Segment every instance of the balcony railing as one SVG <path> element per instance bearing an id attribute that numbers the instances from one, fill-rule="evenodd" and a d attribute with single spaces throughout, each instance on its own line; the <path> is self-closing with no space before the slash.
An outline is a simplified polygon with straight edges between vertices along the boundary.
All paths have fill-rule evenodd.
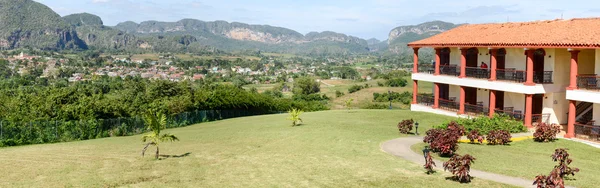
<path id="1" fill-rule="evenodd" d="M 507 69 L 498 69 L 496 72 L 497 80 L 501 80 L 514 82 L 523 83 L 527 80 L 526 79 L 527 72 L 523 70 Z M 543 84 L 549 84 L 553 83 L 553 78 L 552 80 L 553 72 L 554 71 L 544 71 L 540 72 L 534 72 L 533 75 L 533 81 L 534 83 Z"/>
<path id="2" fill-rule="evenodd" d="M 509 81 L 513 82 L 524 83 L 526 80 L 526 71 L 511 69 L 497 69 L 497 80 Z"/>
<path id="3" fill-rule="evenodd" d="M 440 65 L 440 74 L 444 75 L 455 76 L 459 76 L 460 74 L 460 67 L 456 65 Z"/>
<path id="4" fill-rule="evenodd" d="M 599 86 L 600 77 L 595 75 L 578 75 L 577 78 L 577 82 L 578 88 L 582 89 L 595 90 L 600 90 L 600 84 Z"/>
<path id="5" fill-rule="evenodd" d="M 422 105 L 429 106 L 433 106 L 434 104 L 434 99 L 433 97 L 429 95 L 428 95 L 421 94 L 417 95 L 417 103 Z"/>
<path id="6" fill-rule="evenodd" d="M 600 126 L 598 125 L 589 125 L 579 124 L 575 124 L 575 133 L 576 137 L 583 139 L 585 139 L 598 142 L 599 140 L 600 142 L 599 136 L 600 138 Z"/>
<path id="7" fill-rule="evenodd" d="M 511 110 L 514 108 L 510 107 L 509 108 L 499 109 L 495 109 L 495 113 L 499 114 L 503 114 L 511 117 L 515 119 L 515 120 L 519 120 L 522 121 L 524 117 L 524 114 L 520 111 Z"/>
<path id="8" fill-rule="evenodd" d="M 539 72 L 534 72 L 534 83 L 543 84 L 549 84 L 553 83 L 552 77 L 553 71 L 543 71 Z"/>
<path id="9" fill-rule="evenodd" d="M 484 79 L 488 79 L 489 77 L 489 70 L 485 68 L 471 67 L 467 67 L 465 68 L 466 72 L 466 75 L 467 77 Z"/>
<path id="10" fill-rule="evenodd" d="M 481 104 L 476 105 L 468 104 L 464 104 L 465 106 L 465 113 L 472 115 L 489 115 L 489 108 Z"/>
<path id="11" fill-rule="evenodd" d="M 432 64 L 419 64 L 418 67 L 418 71 L 419 73 L 423 73 L 434 74 L 435 68 Z"/>
<path id="12" fill-rule="evenodd" d="M 456 102 L 451 100 L 441 99 L 440 97 L 439 102 L 439 108 L 444 110 L 458 112 L 460 107 L 459 103 Z"/>
<path id="13" fill-rule="evenodd" d="M 549 123 L 550 115 L 551 114 L 532 114 L 532 123 Z"/>

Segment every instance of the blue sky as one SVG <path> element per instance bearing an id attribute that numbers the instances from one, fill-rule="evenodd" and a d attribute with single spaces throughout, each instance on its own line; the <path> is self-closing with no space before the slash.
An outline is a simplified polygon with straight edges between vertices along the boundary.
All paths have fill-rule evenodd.
<path id="1" fill-rule="evenodd" d="M 565 19 L 579 17 L 600 17 L 600 2 L 585 0 L 507 0 L 498 1 L 468 0 L 455 1 L 443 0 L 429 0 L 425 1 L 411 0 L 35 0 L 50 7 L 62 16 L 74 13 L 88 12 L 100 16 L 106 25 L 112 26 L 125 21 L 134 21 L 138 23 L 142 21 L 152 20 L 163 21 L 177 21 L 187 17 L 206 21 L 223 20 L 230 22 L 234 21 L 252 24 L 264 24 L 289 28 L 305 34 L 311 31 L 335 31 L 367 39 L 373 37 L 385 41 L 390 30 L 398 26 L 418 24 L 426 21 L 439 20 L 457 23 L 476 23 L 544 20 L 561 18 L 561 13 Z"/>

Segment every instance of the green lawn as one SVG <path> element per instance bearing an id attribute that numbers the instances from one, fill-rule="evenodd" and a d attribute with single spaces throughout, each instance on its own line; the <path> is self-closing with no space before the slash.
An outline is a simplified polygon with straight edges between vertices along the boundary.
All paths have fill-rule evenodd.
<path id="1" fill-rule="evenodd" d="M 557 163 L 552 161 L 551 156 L 556 148 L 567 148 L 571 158 L 573 159 L 572 167 L 580 168 L 581 171 L 565 183 L 570 186 L 583 187 L 599 187 L 596 183 L 600 181 L 600 160 L 597 159 L 600 155 L 600 149 L 576 142 L 562 139 L 555 142 L 547 143 L 537 143 L 532 140 L 528 140 L 511 143 L 511 146 L 495 146 L 471 144 L 459 144 L 458 154 L 469 154 L 477 158 L 473 167 L 475 169 L 529 179 L 533 180 L 535 176 L 540 174 L 547 175 Z M 412 149 L 416 151 L 420 151 L 426 143 L 414 145 Z M 442 161 L 447 161 L 445 157 Z"/>
<path id="2" fill-rule="evenodd" d="M 192 126 L 163 131 L 179 136 L 181 142 L 161 144 L 161 155 L 184 155 L 155 161 L 152 156 L 140 157 L 140 151 L 143 146 L 139 136 L 111 138 L 65 143 L 0 148 L 0 187 L 108 187 L 121 186 L 144 187 L 476 187 L 508 187 L 504 185 L 476 179 L 470 184 L 460 184 L 444 179 L 450 174 L 442 172 L 432 175 L 426 175 L 421 166 L 395 157 L 381 151 L 379 146 L 382 142 L 399 137 L 395 125 L 404 118 L 415 118 L 423 129 L 450 119 L 435 115 L 396 110 L 359 110 L 357 111 L 330 111 L 306 113 L 301 116 L 305 123 L 298 127 L 291 127 L 291 122 L 286 120 L 287 114 L 247 117 L 200 124 Z M 153 147 L 149 153 L 155 152 Z"/>

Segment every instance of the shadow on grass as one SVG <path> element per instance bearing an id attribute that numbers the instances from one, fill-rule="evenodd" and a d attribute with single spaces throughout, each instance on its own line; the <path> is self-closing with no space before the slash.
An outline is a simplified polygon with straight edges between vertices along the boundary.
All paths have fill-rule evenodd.
<path id="1" fill-rule="evenodd" d="M 447 177 L 444 179 L 456 182 L 463 184 L 467 184 L 471 182 L 476 179 L 476 178 L 472 176 L 468 176 L 470 177 L 470 181 L 468 182 L 463 182 L 459 181 L 457 177 L 453 176 L 449 177 Z"/>
<path id="2" fill-rule="evenodd" d="M 171 158 L 179 158 L 188 157 L 191 153 L 192 152 L 187 152 L 187 153 L 180 155 L 159 155 L 159 160 L 161 160 Z"/>

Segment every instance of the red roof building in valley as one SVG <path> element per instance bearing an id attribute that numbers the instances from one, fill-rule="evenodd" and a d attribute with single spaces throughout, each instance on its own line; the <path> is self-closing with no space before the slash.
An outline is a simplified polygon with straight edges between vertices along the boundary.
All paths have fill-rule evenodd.
<path id="1" fill-rule="evenodd" d="M 446 115 L 467 117 L 477 115 L 493 116 L 497 114 L 505 114 L 524 121 L 525 126 L 532 127 L 538 123 L 553 123 L 565 125 L 566 137 L 588 138 L 589 134 L 600 127 L 595 125 L 595 120 L 600 120 L 600 77 L 596 76 L 600 73 L 600 18 L 581 18 L 579 19 L 542 21 L 514 23 L 467 24 L 425 39 L 409 43 L 414 52 L 414 62 L 412 78 L 414 83 L 412 110 L 429 112 Z M 419 51 L 423 48 L 434 48 L 436 60 L 432 63 L 419 62 Z M 418 81 L 434 82 L 433 96 L 419 93 Z"/>

